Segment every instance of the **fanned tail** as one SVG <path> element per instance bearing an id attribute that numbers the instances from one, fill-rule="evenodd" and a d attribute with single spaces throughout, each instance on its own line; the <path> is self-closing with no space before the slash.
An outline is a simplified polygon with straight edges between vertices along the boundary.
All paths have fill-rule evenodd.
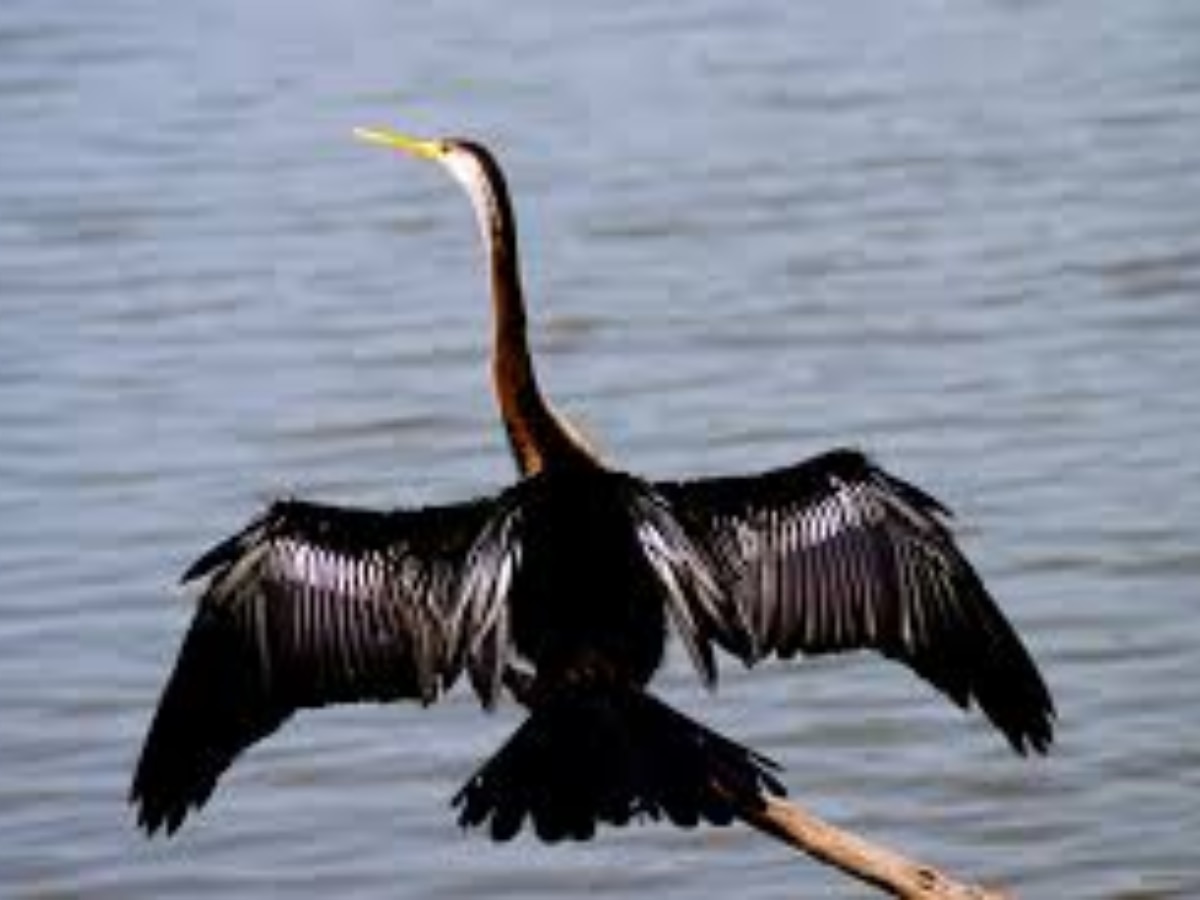
<path id="1" fill-rule="evenodd" d="M 786 791 L 772 773 L 779 768 L 773 761 L 712 731 L 636 688 L 579 685 L 564 689 L 537 705 L 516 733 L 464 786 L 453 800 L 464 828 L 489 823 L 492 838 L 502 841 L 517 835 L 527 817 L 539 837 L 546 841 L 591 838 L 599 821 L 621 827 L 637 816 L 666 819 L 686 828 L 704 821 L 722 826 L 730 822 L 739 808 L 758 808 L 764 794 L 782 795 Z"/>

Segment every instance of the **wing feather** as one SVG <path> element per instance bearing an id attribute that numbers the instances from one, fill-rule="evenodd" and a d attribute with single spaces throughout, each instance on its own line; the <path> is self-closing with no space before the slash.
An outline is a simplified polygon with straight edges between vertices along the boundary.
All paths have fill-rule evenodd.
<path id="1" fill-rule="evenodd" d="M 798 465 L 749 477 L 655 484 L 691 537 L 717 564 L 704 566 L 719 574 L 723 593 L 734 598 L 734 604 L 714 604 L 702 623 L 709 628 L 687 639 L 696 644 L 713 639 L 752 664 L 767 655 L 814 654 L 870 648 L 905 663 L 963 707 L 976 703 L 1018 751 L 1046 749 L 1052 738 L 1053 702 L 1029 654 L 954 541 L 945 521 L 949 512 L 929 494 L 883 471 L 856 451 L 837 450 Z"/>
<path id="2" fill-rule="evenodd" d="M 240 752 L 279 727 L 297 709 L 342 702 L 414 699 L 430 704 L 473 656 L 464 648 L 481 619 L 496 622 L 507 599 L 493 577 L 497 564 L 511 565 L 512 550 L 498 545 L 493 520 L 504 505 L 493 499 L 452 506 L 389 512 L 367 512 L 293 501 L 279 501 L 243 530 L 212 548 L 187 570 L 185 580 L 207 577 L 207 583 L 147 736 L 130 792 L 142 825 L 151 833 L 162 827 L 174 832 L 190 810 L 204 804 L 222 773 Z M 483 602 L 459 589 L 464 568 L 474 584 L 493 585 Z M 494 675 L 487 702 L 494 698 L 499 676 Z M 464 617 L 463 607 L 482 606 Z"/>

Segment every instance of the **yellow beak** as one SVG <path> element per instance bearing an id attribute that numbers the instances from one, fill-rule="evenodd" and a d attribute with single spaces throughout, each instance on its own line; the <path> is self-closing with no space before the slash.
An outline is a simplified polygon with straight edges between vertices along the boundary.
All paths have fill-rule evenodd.
<path id="1" fill-rule="evenodd" d="M 418 139 L 388 130 L 363 128 L 354 128 L 354 135 L 365 141 L 401 150 L 419 157 L 436 160 L 445 155 L 445 149 L 440 141 Z"/>

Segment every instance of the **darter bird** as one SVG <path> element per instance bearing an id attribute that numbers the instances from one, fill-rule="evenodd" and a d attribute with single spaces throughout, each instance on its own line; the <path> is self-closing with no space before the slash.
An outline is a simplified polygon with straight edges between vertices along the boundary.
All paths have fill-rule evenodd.
<path id="1" fill-rule="evenodd" d="M 767 658 L 873 649 L 908 666 L 964 709 L 974 703 L 1018 752 L 1045 752 L 1052 740 L 1054 710 L 1050 694 L 1029 654 L 952 538 L 946 508 L 924 491 L 884 471 L 860 452 L 844 448 L 758 475 L 652 482 L 607 465 L 546 401 L 539 388 L 527 338 L 514 215 L 504 177 L 492 154 L 475 142 L 457 139 L 418 140 L 391 132 L 359 129 L 359 137 L 440 164 L 467 190 L 482 234 L 491 286 L 494 390 L 519 478 L 494 496 L 426 508 L 367 511 L 294 500 L 277 501 L 238 533 L 204 553 L 183 578 L 204 580 L 203 594 L 150 728 L 133 780 L 130 798 L 147 833 L 174 832 L 192 809 L 202 806 L 238 753 L 277 730 L 296 710 L 346 702 L 412 700 L 430 705 L 465 673 L 482 705 L 489 709 L 506 693 L 529 710 L 526 720 L 453 798 L 462 826 L 487 826 L 495 840 L 509 839 L 528 821 L 541 839 L 589 838 L 599 823 L 622 825 L 637 817 L 664 818 L 678 825 L 719 824 L 783 791 L 774 762 L 670 708 L 648 691 L 671 630 L 681 642 L 704 683 L 716 686 L 718 649 L 751 666 Z"/>

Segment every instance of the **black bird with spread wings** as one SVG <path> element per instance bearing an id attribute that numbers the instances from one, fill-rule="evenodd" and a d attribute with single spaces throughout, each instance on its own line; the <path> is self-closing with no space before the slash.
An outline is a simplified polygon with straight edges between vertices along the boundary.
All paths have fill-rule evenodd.
<path id="1" fill-rule="evenodd" d="M 621 825 L 638 816 L 723 824 L 767 794 L 783 794 L 774 762 L 669 708 L 646 691 L 673 628 L 706 684 L 716 685 L 716 647 L 751 665 L 765 658 L 871 649 L 904 663 L 963 708 L 976 704 L 1018 752 L 1044 752 L 1052 741 L 1053 701 L 1030 656 L 953 540 L 946 510 L 928 494 L 882 470 L 856 450 L 836 450 L 790 467 L 744 477 L 654 483 L 606 466 L 547 404 L 538 387 L 527 342 L 514 217 L 502 173 L 487 149 L 466 140 L 417 140 L 389 132 L 360 130 L 359 136 L 441 164 L 464 186 L 472 201 L 487 252 L 493 308 L 493 382 L 520 479 L 495 496 L 449 506 L 374 512 L 290 500 L 277 502 L 240 532 L 201 556 L 184 578 L 205 580 L 203 595 L 149 730 L 130 795 L 146 832 L 174 832 L 192 809 L 202 806 L 238 754 L 282 725 L 297 710 L 337 703 L 410 699 L 431 704 L 464 673 L 487 709 L 506 692 L 529 709 L 527 720 L 454 797 L 463 826 L 488 825 L 494 839 L 510 839 L 527 819 L 542 839 L 588 838 L 600 822 Z"/>

